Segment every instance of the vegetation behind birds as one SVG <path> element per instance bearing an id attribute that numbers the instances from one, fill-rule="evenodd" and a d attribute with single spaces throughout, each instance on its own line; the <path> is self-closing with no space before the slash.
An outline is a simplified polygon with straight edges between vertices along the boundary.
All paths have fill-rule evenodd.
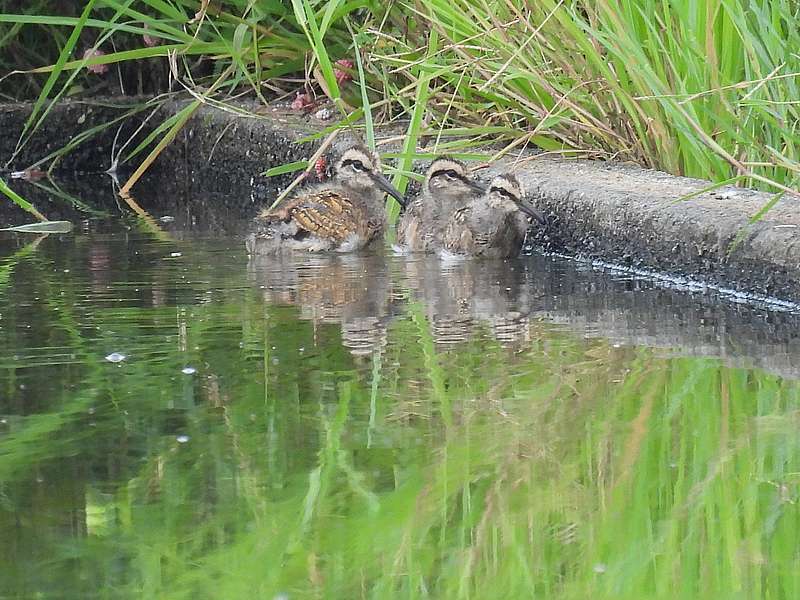
<path id="1" fill-rule="evenodd" d="M 798 173 L 798 86 L 800 34 L 797 3 L 778 0 L 710 4 L 688 0 L 666 3 L 649 0 L 606 2 L 433 0 L 418 4 L 295 0 L 278 4 L 246 0 L 160 2 L 152 1 L 30 2 L 5 2 L 0 27 L 0 98 L 32 100 L 35 109 L 20 138 L 21 146 L 47 116 L 49 104 L 59 99 L 117 95 L 193 94 L 203 102 L 225 104 L 243 92 L 268 103 L 284 97 L 290 109 L 314 114 L 323 109 L 344 123 L 364 127 L 368 143 L 374 142 L 374 126 L 407 118 L 409 140 L 394 183 L 402 192 L 407 181 L 407 159 L 423 141 L 429 150 L 458 154 L 489 140 L 503 142 L 504 150 L 535 147 L 569 156 L 616 158 L 674 173 L 780 191 L 796 190 Z M 164 123 L 160 134 L 137 152 L 136 161 L 146 168 L 157 154 L 159 141 L 170 140 L 187 121 L 184 114 Z"/>

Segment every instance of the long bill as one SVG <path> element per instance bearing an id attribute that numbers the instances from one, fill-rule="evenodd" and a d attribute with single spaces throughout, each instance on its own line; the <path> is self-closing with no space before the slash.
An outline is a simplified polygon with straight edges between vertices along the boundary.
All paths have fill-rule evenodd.
<path id="1" fill-rule="evenodd" d="M 402 207 L 405 207 L 407 203 L 404 197 L 392 184 L 386 177 L 379 173 L 373 173 L 371 175 L 377 186 L 382 190 L 393 197 Z"/>
<path id="2" fill-rule="evenodd" d="M 521 200 L 513 199 L 518 208 L 524 213 L 536 220 L 541 225 L 546 225 L 546 220 L 543 214 L 537 210 L 529 206 Z"/>
<path id="3" fill-rule="evenodd" d="M 487 186 L 483 183 L 465 178 L 463 181 L 467 184 L 469 188 L 477 194 L 482 195 L 486 192 Z"/>

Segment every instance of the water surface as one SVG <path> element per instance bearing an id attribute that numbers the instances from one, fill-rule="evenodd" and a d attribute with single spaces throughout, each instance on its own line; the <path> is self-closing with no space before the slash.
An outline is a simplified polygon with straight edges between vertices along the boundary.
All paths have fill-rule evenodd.
<path id="1" fill-rule="evenodd" d="M 115 225 L 40 239 L 7 235 L 0 246 L 0 598 L 20 598 L 632 598 L 800 598 L 800 460 L 797 316 L 756 307 L 717 303 L 713 298 L 550 258 L 454 263 L 372 255 L 248 260 L 240 239 Z"/>

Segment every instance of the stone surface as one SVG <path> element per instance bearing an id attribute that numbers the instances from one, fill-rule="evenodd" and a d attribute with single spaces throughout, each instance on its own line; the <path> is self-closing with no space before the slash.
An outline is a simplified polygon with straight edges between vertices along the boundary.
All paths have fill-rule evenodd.
<path id="1" fill-rule="evenodd" d="M 711 183 L 631 166 L 599 162 L 543 158 L 528 161 L 516 168 L 532 202 L 548 216 L 548 226 L 534 238 L 552 251 L 601 259 L 621 265 L 681 275 L 723 287 L 797 301 L 800 297 L 800 198 L 785 196 L 761 220 L 751 224 L 751 218 L 772 199 L 770 194 L 732 187 L 726 187 L 684 199 L 709 187 Z"/>
<path id="2" fill-rule="evenodd" d="M 519 175 L 533 204 L 548 216 L 548 225 L 534 232 L 533 242 L 549 251 L 592 258 L 626 266 L 680 275 L 713 285 L 800 302 L 800 219 L 797 208 L 800 198 L 787 196 L 778 202 L 759 223 L 749 221 L 771 198 L 770 194 L 729 187 L 682 199 L 707 187 L 710 183 L 621 164 L 531 156 L 515 162 L 503 161 L 479 175 L 486 180 L 495 172 L 510 169 Z M 248 116 L 204 106 L 199 109 L 134 190 L 143 206 L 158 214 L 179 216 L 191 202 L 193 219 L 207 220 L 210 229 L 232 227 L 226 220 L 244 220 L 270 201 L 293 179 L 295 173 L 269 178 L 260 175 L 269 168 L 311 156 L 318 142 L 298 144 L 299 139 L 320 130 L 320 123 L 288 113 L 273 112 Z M 130 115 L 132 101 L 121 106 L 108 102 L 58 104 L 22 151 L 7 165 L 30 107 L 23 105 L 0 105 L 0 169 L 21 170 L 69 142 L 81 132 L 115 119 L 119 120 L 76 148 L 57 164 L 60 173 L 103 173 L 111 164 L 113 152 L 133 136 L 128 148 L 133 148 L 163 119 L 186 105 L 186 101 L 167 103 L 155 117 L 145 122 L 146 110 Z M 69 211 L 62 206 L 49 209 L 41 192 L 25 185 L 24 192 L 50 218 L 67 218 Z M 4 203 L 0 208 L 3 224 L 19 219 L 19 210 Z M 116 202 L 109 181 L 106 204 Z M 125 165 L 121 166 L 119 180 L 124 182 L 127 174 Z M 239 105 L 244 109 L 257 110 L 256 105 Z M 136 166 L 144 153 L 130 162 Z"/>

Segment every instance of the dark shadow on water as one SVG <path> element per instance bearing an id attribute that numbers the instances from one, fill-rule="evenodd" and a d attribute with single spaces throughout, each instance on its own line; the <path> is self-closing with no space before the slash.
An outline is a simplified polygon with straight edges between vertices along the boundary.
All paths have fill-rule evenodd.
<path id="1" fill-rule="evenodd" d="M 800 365 L 796 359 L 800 352 L 800 316 L 753 305 L 736 304 L 702 293 L 671 289 L 651 280 L 596 270 L 585 264 L 552 257 L 533 256 L 510 260 L 484 261 L 470 260 L 446 262 L 431 256 L 395 256 L 378 253 L 366 255 L 251 257 L 248 263 L 248 279 L 263 290 L 265 302 L 299 306 L 302 318 L 341 324 L 344 344 L 355 353 L 369 353 L 384 344 L 387 323 L 399 315 L 407 302 L 419 302 L 431 324 L 434 341 L 441 350 L 468 341 L 476 331 L 487 329 L 502 346 L 519 350 L 531 341 L 531 330 L 548 324 L 568 328 L 579 336 L 604 338 L 617 345 L 658 347 L 670 353 L 721 358 L 734 366 L 755 366 L 789 377 L 800 378 Z"/>

